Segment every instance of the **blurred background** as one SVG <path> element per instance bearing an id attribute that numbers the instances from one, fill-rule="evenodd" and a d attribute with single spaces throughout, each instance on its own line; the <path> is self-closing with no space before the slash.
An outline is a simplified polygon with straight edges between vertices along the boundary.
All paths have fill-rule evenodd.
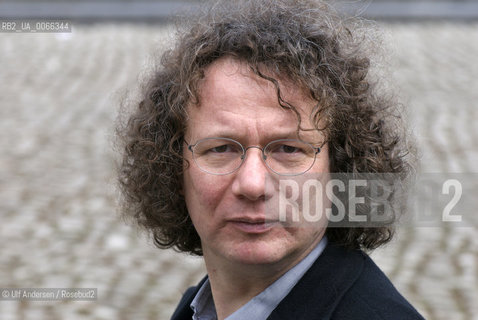
<path id="1" fill-rule="evenodd" d="M 167 250 L 156 249 L 146 235 L 121 221 L 117 211 L 114 168 L 117 155 L 113 152 L 114 124 L 121 101 L 136 94 L 140 80 L 146 76 L 162 51 L 171 44 L 174 34 L 169 18 L 176 13 L 193 9 L 201 2 L 173 1 L 108 1 L 96 2 L 62 1 L 42 2 L 23 0 L 12 2 L 0 2 L 0 22 L 31 18 L 64 18 L 72 22 L 72 33 L 0 33 L 0 288 L 98 288 L 98 301 L 0 301 L 0 319 L 168 319 L 186 288 L 201 279 L 205 273 L 201 259 Z M 478 4 L 474 1 L 399 1 L 375 0 L 339 2 L 341 8 L 377 21 L 384 33 L 392 81 L 407 107 L 411 125 L 420 146 L 422 172 L 461 173 L 477 178 L 478 150 Z M 407 226 L 401 229 L 392 243 L 372 253 L 373 258 L 399 289 L 427 319 L 478 319 L 478 241 L 476 225 L 458 226 L 445 224 L 433 227 Z M 474 198 L 478 195 L 477 188 L 464 192 L 463 197 Z M 477 215 L 470 209 L 466 214 Z"/>

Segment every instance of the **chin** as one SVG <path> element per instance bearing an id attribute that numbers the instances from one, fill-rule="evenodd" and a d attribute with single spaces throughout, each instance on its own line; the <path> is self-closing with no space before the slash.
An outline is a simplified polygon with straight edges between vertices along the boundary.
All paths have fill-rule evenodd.
<path id="1" fill-rule="evenodd" d="M 283 247 L 279 246 L 279 247 L 271 245 L 271 243 L 254 243 L 246 242 L 235 246 L 234 248 L 231 248 L 230 255 L 230 259 L 238 263 L 252 265 L 273 264 L 278 262 L 285 257 L 286 253 L 283 251 Z"/>

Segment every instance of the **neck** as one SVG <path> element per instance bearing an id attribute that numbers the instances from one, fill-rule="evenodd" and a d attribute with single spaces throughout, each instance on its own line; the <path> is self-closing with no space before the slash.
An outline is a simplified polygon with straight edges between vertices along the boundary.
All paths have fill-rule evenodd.
<path id="1" fill-rule="evenodd" d="M 206 262 L 206 267 L 208 274 L 215 306 L 218 318 L 218 320 L 222 320 L 237 310 L 242 306 L 269 286 L 288 270 L 282 270 L 279 272 L 271 272 L 271 270 L 266 271 L 264 266 L 249 266 L 237 265 L 226 267 L 216 267 L 216 264 Z M 270 266 L 273 268 L 277 270 L 274 266 Z M 205 262 L 207 260 L 205 255 Z"/>
<path id="2" fill-rule="evenodd" d="M 281 261 L 273 264 L 259 265 L 242 264 L 234 261 L 219 259 L 211 252 L 204 252 L 204 258 L 205 260 L 218 320 L 222 320 L 233 313 L 268 287 L 285 273 L 292 268 L 310 253 L 318 241 L 309 249 L 292 255 L 287 261 Z"/>

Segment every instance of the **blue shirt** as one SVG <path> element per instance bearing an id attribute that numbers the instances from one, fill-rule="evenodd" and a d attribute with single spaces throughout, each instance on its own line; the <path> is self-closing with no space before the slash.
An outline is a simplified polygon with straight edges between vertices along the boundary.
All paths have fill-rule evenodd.
<path id="1" fill-rule="evenodd" d="M 320 255 L 326 246 L 328 239 L 324 236 L 317 246 L 302 260 L 259 294 L 253 298 L 240 308 L 224 320 L 265 320 L 270 314 L 297 283 Z M 193 316 L 193 320 L 217 320 L 217 317 L 211 290 L 210 284 L 207 278 L 191 303 L 190 306 L 194 312 Z"/>

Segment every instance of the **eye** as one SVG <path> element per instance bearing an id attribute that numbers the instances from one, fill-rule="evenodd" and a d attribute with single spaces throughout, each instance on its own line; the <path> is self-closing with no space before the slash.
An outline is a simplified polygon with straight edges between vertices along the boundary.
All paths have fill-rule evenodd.
<path id="1" fill-rule="evenodd" d="M 206 156 L 213 157 L 223 157 L 227 155 L 235 155 L 238 153 L 242 153 L 242 146 L 238 143 L 232 140 L 219 138 L 205 138 L 207 139 L 200 140 L 194 145 L 193 150 L 194 154 L 198 157 Z"/>
<path id="2" fill-rule="evenodd" d="M 294 143 L 288 144 L 281 143 L 276 145 L 270 150 L 272 153 L 288 155 L 298 154 L 305 153 L 303 148 L 302 148 L 298 145 L 292 144 Z"/>
<path id="3" fill-rule="evenodd" d="M 236 151 L 234 150 L 234 146 L 229 144 L 225 144 L 223 145 L 217 146 L 210 149 L 209 148 L 209 152 L 218 153 L 223 153 Z"/>
<path id="4" fill-rule="evenodd" d="M 290 140 L 285 139 L 271 142 L 266 148 L 265 153 L 277 159 L 296 159 L 304 157 L 314 157 L 315 149 L 310 145 L 302 141 L 298 140 L 288 139 Z"/>
<path id="5" fill-rule="evenodd" d="M 233 143 L 229 143 L 222 141 L 218 143 L 209 145 L 204 149 L 204 153 L 214 155 L 233 153 L 242 153 L 242 149 L 241 149 L 240 145 L 235 144 Z"/>
<path id="6" fill-rule="evenodd" d="M 295 146 L 283 144 L 282 144 L 277 147 L 277 150 L 273 150 L 276 152 L 282 152 L 290 154 L 299 152 L 303 151 L 301 149 Z"/>

